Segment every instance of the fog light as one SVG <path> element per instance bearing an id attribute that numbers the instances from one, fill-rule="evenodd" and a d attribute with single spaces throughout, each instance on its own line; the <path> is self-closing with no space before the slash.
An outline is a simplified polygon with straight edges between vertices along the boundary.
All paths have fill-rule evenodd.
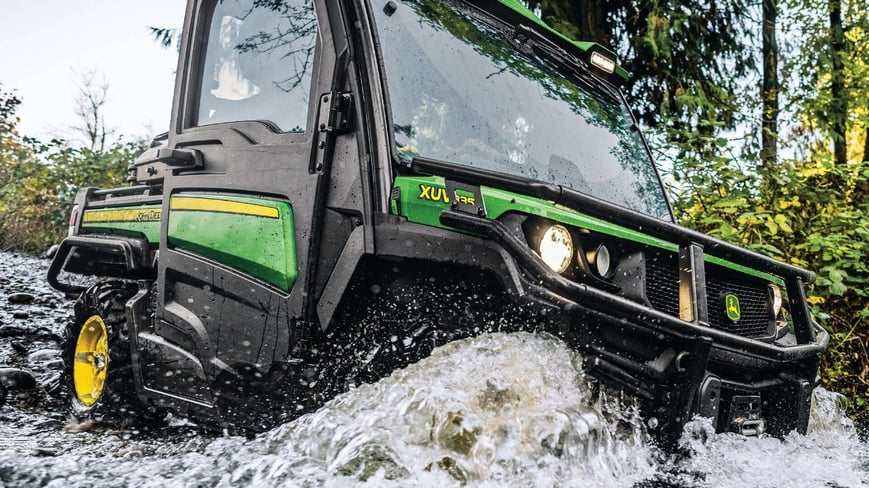
<path id="1" fill-rule="evenodd" d="M 781 290 L 779 286 L 775 284 L 768 284 L 769 297 L 770 303 L 773 316 L 774 319 L 778 317 L 781 312 L 782 306 L 782 295 Z"/>
<path id="2" fill-rule="evenodd" d="M 569 267 L 573 256 L 574 248 L 570 232 L 564 227 L 560 225 L 555 225 L 548 228 L 543 234 L 538 246 L 540 257 L 551 269 L 560 274 L 566 271 Z"/>
<path id="3" fill-rule="evenodd" d="M 612 254 L 606 245 L 602 244 L 595 249 L 587 254 L 587 258 L 589 263 L 597 274 L 601 277 L 607 277 L 612 270 Z"/>

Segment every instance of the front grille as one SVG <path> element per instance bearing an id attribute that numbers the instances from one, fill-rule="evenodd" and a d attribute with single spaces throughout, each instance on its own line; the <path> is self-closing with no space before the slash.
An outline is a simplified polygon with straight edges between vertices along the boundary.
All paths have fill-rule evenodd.
<path id="1" fill-rule="evenodd" d="M 765 281 L 746 275 L 734 272 L 715 265 L 706 265 L 707 287 L 707 304 L 710 326 L 746 337 L 759 337 L 772 335 L 771 329 L 772 323 L 767 303 L 768 298 L 767 285 Z M 741 310 L 741 318 L 735 323 L 727 318 L 724 308 L 723 297 L 728 293 L 738 296 Z"/>
<path id="2" fill-rule="evenodd" d="M 711 327 L 745 337 L 756 338 L 770 335 L 772 325 L 767 306 L 767 283 L 762 280 L 715 265 L 706 264 L 706 280 L 708 320 Z M 678 259 L 673 253 L 655 252 L 654 254 L 646 252 L 646 297 L 653 308 L 669 315 L 679 317 L 679 282 Z M 725 315 L 723 298 L 726 293 L 738 296 L 741 310 L 741 317 L 735 324 Z"/>

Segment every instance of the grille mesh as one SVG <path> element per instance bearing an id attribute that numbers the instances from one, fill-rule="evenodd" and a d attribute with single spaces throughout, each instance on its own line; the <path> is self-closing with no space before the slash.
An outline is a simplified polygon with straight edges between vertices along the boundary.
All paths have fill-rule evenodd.
<path id="1" fill-rule="evenodd" d="M 745 337 L 754 338 L 768 336 L 772 333 L 772 324 L 767 307 L 767 283 L 762 280 L 707 263 L 706 268 L 707 307 L 709 315 L 709 326 Z M 663 253 L 647 253 L 646 266 L 646 296 L 653 308 L 673 316 L 679 317 L 679 284 L 678 261 L 676 256 Z M 740 301 L 741 319 L 735 323 L 728 319 L 724 311 L 723 296 L 728 293 L 736 295 Z"/>
<path id="2" fill-rule="evenodd" d="M 679 317 L 679 287 L 678 264 L 676 260 L 662 254 L 651 256 L 647 254 L 646 267 L 646 296 L 653 308 L 669 315 Z"/>

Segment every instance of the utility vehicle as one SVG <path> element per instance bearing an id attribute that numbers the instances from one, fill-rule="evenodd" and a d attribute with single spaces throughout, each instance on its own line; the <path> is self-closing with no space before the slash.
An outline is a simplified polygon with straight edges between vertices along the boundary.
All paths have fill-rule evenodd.
<path id="1" fill-rule="evenodd" d="M 677 226 L 650 153 L 619 86 L 629 76 L 607 48 L 562 37 L 514 0 L 190 0 L 186 13 L 170 129 L 129 167 L 129 187 L 80 190 L 72 210 L 69 232 L 51 264 L 48 279 L 57 290 L 81 294 L 63 349 L 72 408 L 81 417 L 123 413 L 140 419 L 169 409 L 210 423 L 259 430 L 310 410 L 354 383 L 371 381 L 424 356 L 440 344 L 489 331 L 539 331 L 554 334 L 580 353 L 589 378 L 602 388 L 621 390 L 639 401 L 650 431 L 671 436 L 695 415 L 710 417 L 719 431 L 778 435 L 806 429 L 819 358 L 829 339 L 809 314 L 804 289 L 814 274 Z M 97 277 L 87 288 L 76 275 Z"/>

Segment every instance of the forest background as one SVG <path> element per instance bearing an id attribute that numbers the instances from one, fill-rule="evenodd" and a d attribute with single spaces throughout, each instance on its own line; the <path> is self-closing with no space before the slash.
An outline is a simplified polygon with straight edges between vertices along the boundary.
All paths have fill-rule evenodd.
<path id="1" fill-rule="evenodd" d="M 665 179 L 677 219 L 683 225 L 816 272 L 818 277 L 809 292 L 813 315 L 831 332 L 832 340 L 822 366 L 822 385 L 850 398 L 853 416 L 869 413 L 869 162 L 869 7 L 861 0 L 524 0 L 551 26 L 572 38 L 595 41 L 612 49 L 632 76 L 624 89 L 646 131 Z M 0 85 L 0 249 L 36 254 L 59 242 L 66 232 L 69 206 L 79 186 L 124 186 L 127 165 L 147 146 L 147 142 L 111 132 L 102 116 L 108 85 L 91 72 L 80 74 L 77 137 L 44 141 L 19 133 L 15 87 Z M 156 41 L 169 46 L 177 30 L 155 29 Z"/>

